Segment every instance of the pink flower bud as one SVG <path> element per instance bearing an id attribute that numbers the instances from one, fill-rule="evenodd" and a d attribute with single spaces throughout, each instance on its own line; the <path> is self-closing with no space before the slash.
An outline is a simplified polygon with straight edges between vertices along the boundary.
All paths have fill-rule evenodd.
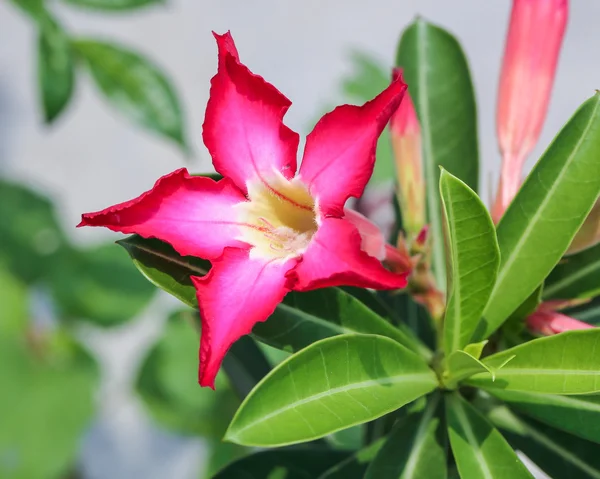
<path id="1" fill-rule="evenodd" d="M 538 139 L 546 114 L 555 74 L 556 67 L 568 16 L 568 0 L 514 0 L 511 16 L 500 80 L 497 114 L 497 131 L 502 159 L 502 167 L 498 192 L 492 215 L 497 222 L 514 196 L 520 185 L 523 165 Z"/>
<path id="2" fill-rule="evenodd" d="M 421 148 L 421 137 L 419 121 L 411 98 L 407 91 L 400 105 L 392 117 L 390 123 L 390 131 L 398 178 L 399 192 L 398 196 L 403 220 L 403 227 L 409 239 L 417 235 L 425 224 L 426 219 L 425 208 L 425 185 L 422 171 Z M 400 70 L 396 69 L 394 73 L 394 77 L 402 76 Z"/>
<path id="3" fill-rule="evenodd" d="M 538 310 L 531 314 L 527 319 L 528 328 L 535 333 L 545 335 L 551 335 L 573 330 L 594 328 L 589 324 L 551 310 L 543 308 L 538 308 Z"/>

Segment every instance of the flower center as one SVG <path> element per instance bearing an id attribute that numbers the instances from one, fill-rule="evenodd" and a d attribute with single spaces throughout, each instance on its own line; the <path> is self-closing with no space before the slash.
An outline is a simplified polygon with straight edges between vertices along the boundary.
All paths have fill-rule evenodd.
<path id="1" fill-rule="evenodd" d="M 251 181 L 247 184 L 249 201 L 238 205 L 240 221 L 249 227 L 242 229 L 242 234 L 238 239 L 251 245 L 250 257 L 268 259 L 277 259 L 286 260 L 303 254 L 317 229 L 317 216 L 315 210 L 315 202 L 305 186 L 299 179 L 295 178 L 288 180 L 278 172 L 268 179 L 268 182 L 259 180 Z"/>

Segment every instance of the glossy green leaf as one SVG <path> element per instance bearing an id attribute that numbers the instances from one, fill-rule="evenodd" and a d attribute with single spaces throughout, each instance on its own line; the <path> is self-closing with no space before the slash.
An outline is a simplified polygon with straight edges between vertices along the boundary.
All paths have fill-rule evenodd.
<path id="1" fill-rule="evenodd" d="M 435 414 L 439 401 L 439 395 L 434 395 L 422 413 L 413 413 L 398 421 L 381 449 L 368 467 L 364 479 L 418 479 L 422 478 L 435 479 L 445 479 L 447 474 L 445 446 L 441 444 L 439 433 L 440 420 Z"/>
<path id="2" fill-rule="evenodd" d="M 543 293 L 544 299 L 560 299 L 591 298 L 600 294 L 600 244 L 573 255 L 563 258 L 555 267 L 545 282 Z"/>
<path id="3" fill-rule="evenodd" d="M 53 122 L 61 113 L 67 105 L 72 96 L 75 76 L 73 53 L 66 33 L 54 19 L 47 15 L 38 23 L 38 79 L 41 101 L 43 108 L 44 118 L 47 123 Z"/>
<path id="4" fill-rule="evenodd" d="M 94 395 L 99 377 L 96 364 L 88 354 L 62 331 L 52 331 L 34 330 L 34 324 L 26 326 L 30 331 L 22 330 L 20 335 L 0 335 L 0 380 L 2 387 L 0 400 L 0 477 L 15 479 L 45 479 L 49 477 L 65 477 L 76 460 L 84 433 L 91 423 L 95 409 Z"/>
<path id="5" fill-rule="evenodd" d="M 184 122 L 179 100 L 171 83 L 160 69 L 145 58 L 119 45 L 92 40 L 78 40 L 73 44 L 76 51 L 85 61 L 95 82 L 112 105 L 133 121 L 174 141 L 186 151 L 187 148 L 184 136 Z"/>
<path id="6" fill-rule="evenodd" d="M 448 277 L 448 297 L 444 322 L 444 347 L 447 355 L 460 349 L 468 344 L 479 322 L 492 290 L 498 270 L 500 259 L 494 224 L 486 208 L 474 191 L 460 180 L 444 170 L 440 178 L 440 192 L 445 215 L 449 264 Z"/>
<path id="7" fill-rule="evenodd" d="M 428 357 L 432 354 L 424 346 L 410 335 L 393 326 L 368 308 L 351 294 L 340 289 L 330 288 L 306 293 L 290 292 L 266 322 L 257 324 L 252 332 L 254 336 L 264 342 L 278 348 L 293 352 L 301 349 L 317 340 L 340 334 L 354 332 L 385 335 Z M 145 239 L 138 236 L 132 236 L 117 242 L 126 249 L 144 276 L 154 284 L 173 295 L 191 307 L 197 308 L 195 290 L 190 279 L 190 275 L 203 276 L 210 268 L 210 263 L 197 258 L 180 256 L 170 245 L 154 239 Z"/>
<path id="8" fill-rule="evenodd" d="M 158 4 L 164 4 L 166 0 L 64 0 L 65 2 L 74 6 L 92 9 L 102 11 L 127 11 L 139 9 L 141 8 Z"/>
<path id="9" fill-rule="evenodd" d="M 562 129 L 536 165 L 502 218 L 497 228 L 501 257 L 501 265 L 492 295 L 484 313 L 485 320 L 475 339 L 484 339 L 499 327 L 503 322 L 543 281 L 560 259 L 596 201 L 600 188 L 600 93 L 584 103 Z"/>
<path id="10" fill-rule="evenodd" d="M 438 345 L 436 326 L 425 307 L 417 302 L 405 289 L 400 291 L 376 291 L 377 295 L 386 303 L 387 307 L 398 314 L 388 317 L 396 324 L 403 325 L 423 342 L 427 346 L 432 349 L 436 349 Z"/>
<path id="11" fill-rule="evenodd" d="M 333 466 L 318 476 L 318 479 L 363 479 L 365 473 L 370 463 L 379 452 L 384 444 L 383 438 L 363 448 L 337 464 Z"/>
<path id="12" fill-rule="evenodd" d="M 450 442 L 461 479 L 504 479 L 533 478 L 511 447 L 497 430 L 476 410 L 457 394 L 446 395 L 446 410 Z"/>
<path id="13" fill-rule="evenodd" d="M 371 425 L 375 423 L 375 421 L 371 422 L 372 423 L 358 425 L 337 431 L 325 437 L 324 439 L 332 448 L 341 450 L 356 451 L 360 450 L 364 444 L 369 444 L 369 438 L 366 437 L 368 433 L 367 428 Z"/>
<path id="14" fill-rule="evenodd" d="M 600 396 L 593 395 L 575 396 L 567 396 L 516 391 L 491 390 L 490 393 L 508 403 L 513 408 L 551 426 L 594 442 L 600 443 Z"/>
<path id="15" fill-rule="evenodd" d="M 206 274 L 210 268 L 210 262 L 193 257 L 184 257 L 180 255 L 168 244 L 155 239 L 146 239 L 136 235 L 117 241 L 120 246 L 124 247 L 131 257 L 135 265 L 146 278 L 153 284 L 171 294 L 190 307 L 197 308 L 197 303 L 195 289 L 190 279 L 190 275 L 201 276 Z"/>
<path id="16" fill-rule="evenodd" d="M 514 414 L 506 408 L 499 408 L 490 414 L 490 418 L 501 427 L 506 438 L 514 448 L 520 450 L 548 475 L 554 479 L 569 479 L 573 478 L 582 479 L 600 479 L 600 456 L 598 452 L 598 444 L 583 440 L 533 420 Z"/>
<path id="17" fill-rule="evenodd" d="M 478 152 L 476 106 L 473 87 L 466 58 L 457 40 L 448 32 L 418 17 L 402 34 L 397 55 L 397 65 L 402 68 L 420 120 L 423 150 L 424 174 L 427 186 L 427 203 L 428 219 L 433 240 L 433 267 L 438 287 L 444 288 L 446 279 L 443 234 L 443 222 L 438 185 L 441 166 L 476 190 L 478 183 Z"/>
<path id="18" fill-rule="evenodd" d="M 558 335 L 536 339 L 485 358 L 482 362 L 489 367 L 497 369 L 514 355 L 513 360 L 497 371 L 495 381 L 486 374 L 477 374 L 465 382 L 478 387 L 555 394 L 587 394 L 600 392 L 600 329 L 588 329 L 562 333 Z"/>
<path id="19" fill-rule="evenodd" d="M 63 318 L 86 320 L 100 326 L 115 326 L 132 318 L 146 307 L 157 290 L 140 275 L 125 253 L 113 244 L 106 244 L 76 252 L 64 258 L 59 267 L 55 268 L 50 275 L 50 287 L 59 313 Z"/>
<path id="20" fill-rule="evenodd" d="M 354 296 L 338 288 L 327 288 L 304 293 L 290 292 L 266 322 L 257 324 L 253 330 L 253 335 L 267 344 L 292 352 L 300 350 L 318 340 L 345 333 L 356 333 L 375 334 L 390 337 L 404 346 L 429 358 L 431 354 L 420 342 L 409 333 L 395 327 L 368 308 Z"/>
<path id="21" fill-rule="evenodd" d="M 435 389 L 437 382 L 435 375 L 423 359 L 389 338 L 371 335 L 342 335 L 316 342 L 278 365 L 253 391 L 246 399 L 234 417 L 226 436 L 227 440 L 245 445 L 272 446 L 302 442 L 321 437 L 336 431 L 380 417 Z"/>
<path id="22" fill-rule="evenodd" d="M 475 359 L 479 359 L 480 358 L 483 351 L 488 342 L 489 341 L 485 340 L 483 341 L 469 344 L 463 348 L 463 351 L 474 357 Z"/>
<path id="23" fill-rule="evenodd" d="M 226 373 L 233 388 L 241 399 L 246 397 L 256 385 L 271 370 L 271 366 L 264 353 L 250 336 L 243 336 L 232 345 L 224 359 L 223 364 L 223 369 Z"/>
<path id="24" fill-rule="evenodd" d="M 460 351 L 455 351 L 447 358 L 447 367 L 444 376 L 444 383 L 446 388 L 451 389 L 456 388 L 459 382 L 478 373 L 489 373 L 493 380 L 496 372 L 481 361 L 465 351 L 459 350 Z"/>
<path id="25" fill-rule="evenodd" d="M 1 240 L 0 259 L 16 277 L 27 283 L 33 283 L 49 273 L 53 268 L 59 268 L 64 255 L 70 254 L 71 250 L 58 222 L 53 204 L 45 197 L 23 186 L 0 179 L 0 236 Z"/>
<path id="26" fill-rule="evenodd" d="M 326 448 L 307 447 L 300 449 L 278 449 L 259 452 L 240 459 L 221 470 L 212 479 L 231 479 L 235 478 L 254 479 L 314 479 L 331 467 L 347 458 L 349 454 L 347 452 L 331 450 Z"/>

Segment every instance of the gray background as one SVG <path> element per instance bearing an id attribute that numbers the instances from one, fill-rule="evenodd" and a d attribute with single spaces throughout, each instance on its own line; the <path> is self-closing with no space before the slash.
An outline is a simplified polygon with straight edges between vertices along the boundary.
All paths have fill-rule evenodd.
<path id="1" fill-rule="evenodd" d="M 169 4 L 132 14 L 96 14 L 52 4 L 59 17 L 71 33 L 109 38 L 144 52 L 169 73 L 185 106 L 188 134 L 195 153 L 189 168 L 202 172 L 210 168 L 209 156 L 201 141 L 201 126 L 209 89 L 209 81 L 216 69 L 216 48 L 210 31 L 232 31 L 244 63 L 275 85 L 294 102 L 286 123 L 304 134 L 324 105 L 339 102 L 338 82 L 349 69 L 349 51 L 357 48 L 371 53 L 383 63 L 391 65 L 401 29 L 418 14 L 452 31 L 461 41 L 470 62 L 478 100 L 483 200 L 487 201 L 499 167 L 494 124 L 496 90 L 510 5 L 509 0 L 431 0 L 361 1 L 357 0 L 245 1 L 168 0 Z M 49 129 L 42 125 L 35 80 L 35 33 L 27 19 L 4 0 L 0 5 L 0 173 L 36 186 L 56 199 L 62 221 L 76 243 L 101 242 L 115 235 L 98 229 L 74 230 L 81 212 L 94 210 L 128 199 L 151 186 L 157 177 L 185 164 L 178 149 L 128 123 L 103 101 L 87 78 L 80 79 L 75 97 L 66 114 Z M 141 354 L 159 332 L 163 315 L 174 303 L 160 295 L 141 317 L 119 330 L 103 332 L 83 328 L 80 335 L 101 355 L 106 371 L 99 396 L 101 416 L 84 444 L 84 468 L 91 478 L 193 478 L 204 460 L 201 441 L 187 440 L 156 432 L 129 390 L 129 381 Z M 540 142 L 528 164 L 537 157 L 577 106 L 600 86 L 600 64 L 598 60 L 600 3 L 584 0 L 573 0 L 567 33 L 549 113 Z"/>

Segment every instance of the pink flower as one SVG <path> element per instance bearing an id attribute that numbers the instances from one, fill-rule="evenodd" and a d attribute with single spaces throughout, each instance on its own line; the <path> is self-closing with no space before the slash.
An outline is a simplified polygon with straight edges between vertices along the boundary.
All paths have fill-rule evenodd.
<path id="1" fill-rule="evenodd" d="M 248 333 L 257 322 L 266 320 L 289 291 L 306 291 L 327 286 L 346 285 L 382 289 L 394 289 L 406 286 L 406 274 L 394 274 L 381 265 L 386 249 L 371 229 L 363 238 L 358 227 L 366 221 L 344 211 L 347 198 L 360 196 L 372 173 L 377 139 L 402 98 L 407 86 L 398 79 L 373 100 L 361 107 L 344 105 L 324 116 L 308 136 L 300 169 L 296 172 L 296 159 L 299 136 L 283 124 L 283 116 L 292 103 L 275 88 L 240 62 L 232 37 L 228 34 L 216 35 L 219 53 L 218 71 L 213 80 L 203 128 L 204 142 L 211 154 L 215 169 L 225 177 L 219 181 L 189 175 L 184 168 L 158 179 L 153 189 L 130 201 L 93 213 L 83 215 L 80 226 L 104 226 L 114 231 L 158 238 L 169 243 L 181 254 L 211 259 L 212 269 L 205 277 L 193 277 L 202 321 L 199 378 L 200 385 L 214 387 L 214 380 L 225 354 L 234 341 Z"/>
<path id="2" fill-rule="evenodd" d="M 426 223 L 425 202 L 425 184 L 422 169 L 421 146 L 421 135 L 419 122 L 412 100 L 407 92 L 401 104 L 392 116 L 390 123 L 390 133 L 395 159 L 399 189 L 398 196 L 400 207 L 402 212 L 403 228 L 406 232 L 410 241 L 417 236 Z M 393 72 L 395 78 L 401 77 L 401 71 L 397 69 Z"/>
<path id="3" fill-rule="evenodd" d="M 558 312 L 556 311 L 562 309 L 579 305 L 588 302 L 590 299 L 582 299 L 560 300 L 548 300 L 540 304 L 534 313 L 530 314 L 527 318 L 527 325 L 530 330 L 535 333 L 545 335 L 552 335 L 567 331 L 593 328 L 594 326 Z"/>
<path id="4" fill-rule="evenodd" d="M 493 217 L 497 222 L 520 186 L 523 166 L 526 158 L 537 142 L 546 114 L 560 50 L 568 17 L 568 0 L 514 0 L 500 81 L 497 114 L 497 131 L 502 158 L 502 165 L 499 188 L 492 212 Z"/>
<path id="5" fill-rule="evenodd" d="M 570 317 L 555 311 L 541 307 L 527 318 L 527 323 L 528 327 L 532 332 L 544 335 L 552 335 L 568 331 L 593 328 L 593 326 L 589 324 Z"/>

